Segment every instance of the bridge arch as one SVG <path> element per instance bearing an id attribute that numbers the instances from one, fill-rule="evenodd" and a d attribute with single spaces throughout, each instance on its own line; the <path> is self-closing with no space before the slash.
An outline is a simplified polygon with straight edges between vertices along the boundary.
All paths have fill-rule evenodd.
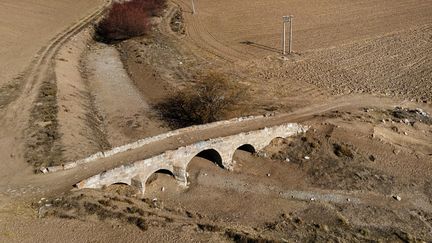
<path id="1" fill-rule="evenodd" d="M 260 148 L 259 145 L 254 144 L 252 143 L 248 143 L 247 139 L 244 143 L 237 144 L 232 147 L 229 152 L 228 155 L 229 164 L 230 164 L 229 170 L 233 170 L 236 165 L 237 161 L 235 159 L 235 155 L 237 151 L 243 151 L 252 154 L 256 153 Z"/>
<path id="2" fill-rule="evenodd" d="M 124 164 L 118 167 L 103 172 L 81 181 L 77 184 L 77 188 L 99 188 L 117 182 L 124 182 L 133 186 L 138 186 L 144 194 L 145 184 L 151 175 L 160 170 L 168 170 L 181 185 L 187 186 L 187 169 L 194 157 L 201 157 L 211 161 L 220 167 L 232 171 L 236 163 L 233 159 L 234 152 L 238 149 L 250 152 L 255 152 L 260 151 L 268 145 L 275 139 L 288 137 L 298 134 L 307 130 L 307 128 L 296 124 L 288 123 L 284 124 L 236 134 L 228 136 L 212 138 L 205 140 L 201 140 L 197 142 L 171 150 L 168 150 L 158 155 L 128 164 Z M 126 147 L 131 150 L 145 146 L 137 142 L 138 143 L 130 144 Z M 115 152 L 110 152 L 107 157 L 111 156 Z M 164 138 L 157 138 L 156 143 Z M 125 146 L 122 150 L 127 151 Z M 141 151 L 137 149 L 137 153 Z"/>
<path id="3" fill-rule="evenodd" d="M 168 174 L 172 176 L 173 178 L 177 178 L 176 177 L 172 169 L 172 168 L 163 167 L 161 168 L 155 168 L 152 170 L 151 170 L 144 175 L 139 175 L 143 183 L 151 182 L 152 181 L 148 181 L 152 179 L 151 177 L 153 177 L 157 176 L 158 173 Z"/>
<path id="4" fill-rule="evenodd" d="M 187 162 L 186 169 L 190 163 L 195 157 L 199 157 L 205 159 L 206 159 L 212 162 L 216 165 L 222 168 L 224 168 L 223 160 L 222 155 L 218 150 L 212 148 L 208 149 L 205 149 L 198 153 Z"/>
<path id="5" fill-rule="evenodd" d="M 240 146 L 238 146 L 235 150 L 235 151 L 239 150 L 251 153 L 254 154 L 252 153 L 256 153 L 256 149 L 253 145 L 249 144 L 244 144 Z"/>
<path id="6" fill-rule="evenodd" d="M 164 173 L 169 174 L 174 178 L 176 179 L 175 173 L 174 173 L 172 168 L 164 167 L 160 167 L 162 168 L 155 168 L 144 173 L 138 174 L 131 179 L 131 185 L 139 189 L 143 195 L 145 193 L 145 189 L 146 185 L 151 178 L 153 176 L 158 173 Z"/>
<path id="7" fill-rule="evenodd" d="M 111 183 L 109 186 L 108 184 L 108 188 L 110 186 L 121 185 L 119 186 L 124 185 L 130 186 L 131 185 L 130 181 L 128 182 L 119 182 Z"/>
<path id="8" fill-rule="evenodd" d="M 150 172 L 146 179 L 143 181 L 146 185 L 149 184 L 157 179 L 159 173 L 160 174 L 164 174 L 169 175 L 173 178 L 176 179 L 176 177 L 174 173 L 171 170 L 167 169 L 159 169 L 155 171 L 151 173 Z"/>

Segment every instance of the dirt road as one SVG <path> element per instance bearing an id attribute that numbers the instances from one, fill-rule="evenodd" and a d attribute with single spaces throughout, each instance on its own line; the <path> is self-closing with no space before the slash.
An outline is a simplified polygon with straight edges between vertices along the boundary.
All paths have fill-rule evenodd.
<path id="1" fill-rule="evenodd" d="M 84 0 L 69 1 L 63 0 L 23 0 L 19 1 L 11 0 L 4 0 L 0 2 L 0 34 L 2 37 L 0 40 L 0 61 L 1 65 L 0 74 L 0 87 L 9 82 L 26 68 L 42 47 L 47 45 L 50 40 L 73 23 L 77 21 L 103 2 L 103 0 L 96 0 L 92 1 Z"/>
<path id="2" fill-rule="evenodd" d="M 13 178 L 17 179 L 21 177 L 20 173 L 31 174 L 33 169 L 24 161 L 25 132 L 29 122 L 31 109 L 36 105 L 35 100 L 38 95 L 42 82 L 53 83 L 52 68 L 52 59 L 60 46 L 91 20 L 100 13 L 103 1 L 78 1 L 74 3 L 62 1 L 2 1 L 1 15 L 9 25 L 2 25 L 2 40 L 12 44 L 6 44 L 1 47 L 5 55 L 2 55 L 1 64 L 5 64 L 19 62 L 22 68 L 27 67 L 25 75 L 11 83 L 1 83 L 0 90 L 0 122 L 1 126 L 0 137 L 0 154 L 3 159 L 0 165 L 3 180 L 1 184 L 7 186 Z M 2 68 L 2 76 L 12 77 L 17 69 L 13 68 Z M 38 57 L 29 65 L 29 58 L 42 47 Z M 27 10 L 33 13 L 28 16 L 17 14 L 22 10 Z M 19 53 L 21 49 L 23 54 L 16 57 L 11 57 L 10 49 L 14 53 Z M 13 28 L 16 32 L 8 32 L 7 27 Z M 2 198 L 2 207 L 4 200 L 10 200 Z M 39 19 L 43 22 L 38 22 L 35 18 Z M 60 19 L 58 22 L 53 19 Z M 38 28 L 42 32 L 37 32 Z"/>

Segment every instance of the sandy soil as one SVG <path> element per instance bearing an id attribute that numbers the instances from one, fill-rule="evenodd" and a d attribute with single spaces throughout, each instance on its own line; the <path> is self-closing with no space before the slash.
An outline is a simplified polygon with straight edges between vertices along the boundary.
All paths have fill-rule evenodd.
<path id="1" fill-rule="evenodd" d="M 108 141 L 111 146 L 118 146 L 133 142 L 141 138 L 156 135 L 166 131 L 160 121 L 155 121 L 150 119 L 151 115 L 150 107 L 144 97 L 140 94 L 125 70 L 119 54 L 115 47 L 108 46 L 99 44 L 94 46 L 94 50 L 90 51 L 85 65 L 88 71 L 88 80 L 91 92 L 94 94 L 96 109 L 99 110 L 106 128 L 106 132 Z"/>
<path id="2" fill-rule="evenodd" d="M 90 91 L 88 75 L 81 75 L 86 68 L 81 58 L 85 53 L 88 47 L 88 43 L 92 38 L 90 29 L 87 29 L 74 36 L 70 41 L 61 47 L 56 57 L 55 66 L 57 89 L 58 90 L 56 99 L 58 108 L 57 115 L 57 119 L 59 124 L 58 133 L 61 134 L 60 143 L 62 151 L 57 158 L 53 159 L 52 164 L 58 163 L 58 161 L 65 162 L 78 159 L 84 156 L 92 154 L 110 147 L 110 145 L 106 138 L 100 117 L 94 103 L 94 99 Z"/>
<path id="3" fill-rule="evenodd" d="M 27 67 L 41 48 L 47 45 L 49 41 L 62 31 L 78 20 L 86 15 L 86 11 L 93 9 L 102 3 L 102 0 L 91 1 L 83 0 L 72 1 L 42 0 L 25 0 L 19 1 L 9 0 L 5 0 L 0 3 L 0 32 L 2 36 L 0 43 L 0 62 L 2 65 L 0 72 L 0 87 L 10 82 Z"/>

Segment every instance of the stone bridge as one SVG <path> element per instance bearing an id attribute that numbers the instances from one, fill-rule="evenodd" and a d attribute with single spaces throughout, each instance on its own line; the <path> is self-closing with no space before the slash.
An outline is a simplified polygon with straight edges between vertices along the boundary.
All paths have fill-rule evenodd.
<path id="1" fill-rule="evenodd" d="M 146 181 L 155 173 L 160 172 L 170 172 L 180 184 L 187 186 L 187 171 L 188 165 L 193 158 L 197 156 L 207 159 L 213 162 L 217 165 L 228 170 L 232 170 L 236 164 L 233 158 L 235 151 L 239 149 L 253 153 L 261 150 L 266 146 L 274 139 L 279 137 L 284 138 L 304 132 L 307 128 L 294 123 L 288 123 L 252 131 L 239 133 L 234 135 L 209 139 L 204 141 L 200 141 L 195 143 L 172 150 L 166 151 L 158 155 L 108 170 L 84 180 L 76 184 L 76 188 L 100 188 L 114 184 L 122 183 L 138 187 L 144 194 Z"/>

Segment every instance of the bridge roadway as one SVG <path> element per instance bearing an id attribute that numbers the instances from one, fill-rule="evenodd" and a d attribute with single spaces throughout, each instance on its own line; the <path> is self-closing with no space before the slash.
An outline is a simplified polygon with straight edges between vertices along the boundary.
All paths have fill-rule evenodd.
<path id="1" fill-rule="evenodd" d="M 123 183 L 138 187 L 144 194 L 146 181 L 155 173 L 161 171 L 172 174 L 180 184 L 187 185 L 187 170 L 189 162 L 196 156 L 203 157 L 213 162 L 223 168 L 230 170 L 234 169 L 235 163 L 233 160 L 234 153 L 238 149 L 244 150 L 252 153 L 261 150 L 271 142 L 275 138 L 279 137 L 284 138 L 302 133 L 308 128 L 294 123 L 284 124 L 246 132 L 241 132 L 227 136 L 221 136 L 217 133 L 215 138 L 206 139 L 195 142 L 186 146 L 182 146 L 174 150 L 169 150 L 157 155 L 129 164 L 101 173 L 84 180 L 77 184 L 77 188 L 100 188 L 118 183 Z M 232 121 L 234 124 L 242 121 Z M 210 127 L 215 124 L 209 124 Z"/>
<path id="2" fill-rule="evenodd" d="M 376 98 L 370 97 L 366 105 L 362 97 L 352 97 L 349 100 L 344 98 L 332 100 L 326 103 L 311 106 L 289 113 L 268 117 L 258 117 L 235 122 L 229 122 L 219 126 L 209 124 L 186 129 L 183 133 L 176 135 L 147 144 L 141 147 L 116 154 L 110 157 L 98 159 L 89 163 L 80 165 L 74 168 L 42 176 L 39 181 L 45 185 L 54 181 L 58 181 L 59 185 L 57 186 L 58 190 L 75 185 L 91 177 L 124 165 L 128 165 L 141 160 L 159 155 L 169 150 L 173 150 L 202 141 L 220 137 L 225 137 L 241 133 L 262 129 L 266 127 L 271 127 L 292 122 L 300 123 L 305 122 L 318 115 L 335 109 L 360 107 L 376 103 Z"/>
<path id="3" fill-rule="evenodd" d="M 144 145 L 140 147 L 115 154 L 111 156 L 94 160 L 87 163 L 80 164 L 75 167 L 65 170 L 60 170 L 53 173 L 46 174 L 42 177 L 46 179 L 39 178 L 40 182 L 57 181 L 63 185 L 75 185 L 84 187 L 82 182 L 87 179 L 106 172 L 121 166 L 130 165 L 138 161 L 157 156 L 169 151 L 173 151 L 183 147 L 212 139 L 227 137 L 239 134 L 277 126 L 289 123 L 291 119 L 286 115 L 267 117 L 263 116 L 246 119 L 235 119 L 214 124 L 209 124 L 182 129 L 183 131 L 176 135 L 170 136 Z M 300 117 L 292 116 L 293 120 L 301 121 L 306 118 L 303 113 Z M 277 136 L 267 136 L 267 144 Z M 299 126 L 300 131 L 305 127 Z M 232 148 L 234 153 L 236 148 Z M 226 169 L 230 169 L 228 165 Z"/>
<path id="4" fill-rule="evenodd" d="M 394 107 L 394 102 L 389 99 L 385 100 L 375 97 L 370 97 L 367 99 L 361 96 L 355 96 L 351 97 L 342 97 L 335 99 L 330 99 L 325 102 L 299 109 L 293 112 L 269 117 L 260 117 L 239 122 L 225 124 L 218 126 L 212 126 L 206 125 L 192 129 L 189 128 L 183 133 L 153 142 L 141 147 L 116 154 L 110 157 L 97 159 L 91 162 L 79 165 L 68 170 L 57 171 L 56 173 L 40 174 L 34 174 L 34 168 L 29 165 L 18 171 L 3 169 L 5 176 L 0 177 L 0 192 L 9 190 L 22 191 L 27 191 L 26 196 L 30 197 L 33 195 L 44 196 L 55 195 L 70 189 L 78 183 L 86 179 L 112 169 L 161 154 L 169 150 L 175 150 L 180 147 L 185 146 L 213 138 L 224 137 L 244 132 L 252 131 L 288 123 L 313 124 L 313 118 L 332 110 L 338 110 L 342 109 L 347 110 L 358 109 L 362 107 L 374 106 L 379 103 L 381 106 L 390 107 Z M 403 105 L 401 102 L 396 105 Z"/>

